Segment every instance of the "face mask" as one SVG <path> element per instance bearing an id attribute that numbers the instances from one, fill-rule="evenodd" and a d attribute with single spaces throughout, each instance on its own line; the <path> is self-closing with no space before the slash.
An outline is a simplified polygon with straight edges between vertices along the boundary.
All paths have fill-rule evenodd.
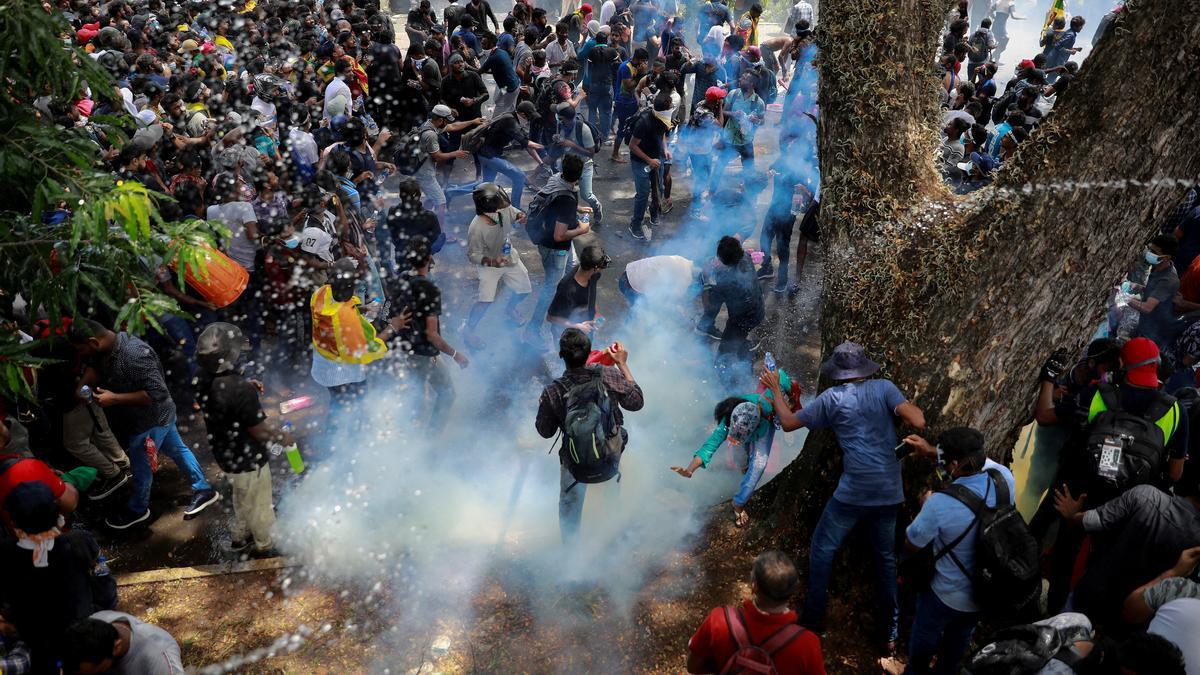
<path id="1" fill-rule="evenodd" d="M 423 64 L 426 60 L 425 58 L 421 58 L 419 59 L 414 59 L 414 66 L 416 69 L 420 69 L 423 65 Z"/>
<path id="2" fill-rule="evenodd" d="M 1147 263 L 1151 265 L 1155 265 L 1159 264 L 1162 260 L 1162 256 L 1157 255 L 1148 250 L 1144 252 L 1144 258 Z"/>
<path id="3" fill-rule="evenodd" d="M 301 239 L 298 235 L 294 234 L 289 237 L 283 241 L 285 247 L 290 249 L 294 249 L 298 247 L 300 243 Z"/>
<path id="4" fill-rule="evenodd" d="M 484 214 L 489 218 L 498 224 L 500 223 L 501 218 L 501 214 L 498 212 L 491 212 Z"/>

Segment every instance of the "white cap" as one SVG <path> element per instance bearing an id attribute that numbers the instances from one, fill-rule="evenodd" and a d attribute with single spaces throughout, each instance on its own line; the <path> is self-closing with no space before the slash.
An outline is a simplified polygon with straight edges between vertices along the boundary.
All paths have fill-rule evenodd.
<path id="1" fill-rule="evenodd" d="M 300 246 L 301 250 L 315 255 L 327 262 L 334 263 L 334 257 L 331 251 L 332 242 L 332 238 L 330 234 L 324 230 L 318 227 L 309 227 L 304 229 L 301 235 L 301 242 Z"/>

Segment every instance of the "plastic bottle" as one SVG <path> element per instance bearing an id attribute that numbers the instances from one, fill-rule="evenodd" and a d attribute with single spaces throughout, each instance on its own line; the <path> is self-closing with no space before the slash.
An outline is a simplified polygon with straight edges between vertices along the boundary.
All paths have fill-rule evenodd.
<path id="1" fill-rule="evenodd" d="M 291 445 L 284 448 L 289 464 L 294 473 L 301 474 L 305 469 L 305 465 L 296 443 L 292 443 Z M 289 420 L 282 424 L 281 428 L 286 432 L 291 433 L 293 426 Z"/>
<path id="2" fill-rule="evenodd" d="M 79 393 L 80 397 L 89 403 L 94 402 L 94 394 L 90 386 L 84 385 L 80 387 Z"/>
<path id="3" fill-rule="evenodd" d="M 772 352 L 769 351 L 764 354 L 764 364 L 767 369 L 772 372 L 775 372 L 777 368 L 777 364 Z"/>
<path id="4" fill-rule="evenodd" d="M 512 247 L 511 243 L 510 238 L 506 236 L 504 242 L 502 246 L 502 255 L 508 256 L 512 251 Z"/>

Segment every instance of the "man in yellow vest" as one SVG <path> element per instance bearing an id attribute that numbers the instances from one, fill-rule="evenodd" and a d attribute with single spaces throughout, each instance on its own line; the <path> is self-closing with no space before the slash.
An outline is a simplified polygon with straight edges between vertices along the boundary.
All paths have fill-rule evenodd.
<path id="1" fill-rule="evenodd" d="M 311 299 L 313 357 L 311 375 L 316 382 L 329 389 L 331 399 L 330 412 L 335 424 L 339 415 L 348 414 L 348 410 L 366 391 L 366 365 L 383 357 L 387 351 L 386 341 L 397 331 L 406 327 L 409 320 L 407 314 L 401 314 L 392 319 L 383 332 L 377 335 L 374 328 L 360 310 L 362 302 L 353 292 L 359 275 L 359 264 L 354 258 L 345 257 L 335 262 L 330 271 L 329 282 L 316 290 Z"/>

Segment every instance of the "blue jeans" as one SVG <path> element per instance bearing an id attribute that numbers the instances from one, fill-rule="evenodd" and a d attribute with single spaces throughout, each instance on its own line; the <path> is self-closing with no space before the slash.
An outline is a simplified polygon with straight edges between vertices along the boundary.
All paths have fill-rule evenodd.
<path id="1" fill-rule="evenodd" d="M 761 439 L 746 443 L 745 448 L 747 455 L 747 466 L 738 490 L 732 500 L 734 505 L 742 507 L 748 502 L 761 478 L 767 464 L 775 433 L 775 427 L 771 424 L 766 435 Z"/>
<path id="2" fill-rule="evenodd" d="M 650 222 L 652 226 L 657 225 L 659 213 L 659 206 L 655 188 L 659 183 L 661 165 L 658 171 L 651 169 L 649 165 L 637 158 L 633 158 L 630 162 L 631 170 L 636 190 L 635 194 L 633 211 L 630 223 L 632 229 L 640 228 L 648 207 L 650 212 Z"/>
<path id="3" fill-rule="evenodd" d="M 133 491 L 128 504 L 129 510 L 135 514 L 143 514 L 148 508 L 153 476 L 145 447 L 145 439 L 152 438 L 157 447 L 160 456 L 164 454 L 172 459 L 190 482 L 194 491 L 206 490 L 211 488 L 197 460 L 180 436 L 174 418 L 169 423 L 156 427 L 130 438 L 126 446 L 126 453 L 129 458 L 133 481 Z"/>
<path id="4" fill-rule="evenodd" d="M 897 571 L 895 548 L 896 524 L 898 505 L 872 506 L 861 506 L 846 504 L 832 497 L 827 503 L 813 535 L 810 553 L 810 573 L 801 624 L 822 633 L 828 599 L 828 589 L 834 557 L 852 530 L 860 523 L 866 523 L 866 533 L 875 556 L 878 609 L 876 616 L 887 624 L 880 627 L 884 640 L 896 640 L 898 632 Z"/>
<path id="5" fill-rule="evenodd" d="M 580 199 L 585 200 L 593 210 L 592 223 L 595 224 L 601 221 L 603 217 L 603 212 L 602 205 L 593 190 L 593 185 L 595 170 L 594 160 L 585 158 L 583 171 L 578 186 Z"/>
<path id="6" fill-rule="evenodd" d="M 575 480 L 565 465 L 560 464 L 560 486 L 559 509 L 560 532 L 563 544 L 569 544 L 577 538 L 580 528 L 587 485 L 579 482 L 572 487 Z"/>
<path id="7" fill-rule="evenodd" d="M 537 249 L 543 266 L 544 278 L 535 307 L 527 325 L 527 331 L 531 334 L 539 332 L 546 319 L 546 314 L 553 299 L 559 282 L 566 274 L 571 250 L 557 250 L 538 245 Z"/>
<path id="8" fill-rule="evenodd" d="M 599 140 L 603 143 L 612 131 L 613 101 L 613 95 L 611 87 L 602 87 L 597 90 L 587 91 L 586 101 L 588 108 L 588 121 L 597 126 L 603 138 Z"/>
<path id="9" fill-rule="evenodd" d="M 926 590 L 918 596 L 909 647 L 909 659 L 904 673 L 918 675 L 929 673 L 950 674 L 958 672 L 958 667 L 970 644 L 971 638 L 978 622 L 978 614 L 958 611 L 945 605 L 932 590 Z M 931 669 L 929 664 L 936 652 L 937 666 Z"/>
<path id="10" fill-rule="evenodd" d="M 486 182 L 493 182 L 498 172 L 509 178 L 512 184 L 512 205 L 520 209 L 521 200 L 525 183 L 525 174 L 516 166 L 502 157 L 481 157 L 480 161 L 482 169 L 482 180 Z"/>
<path id="11" fill-rule="evenodd" d="M 754 168 L 754 144 L 733 145 L 727 143 L 723 149 L 719 151 L 714 167 L 711 173 L 709 189 L 714 194 L 718 191 L 726 170 L 735 157 L 741 157 L 742 163 L 742 175 L 744 179 Z"/>
<path id="12" fill-rule="evenodd" d="M 614 110 L 618 118 L 619 126 L 616 140 L 614 142 L 614 151 L 616 151 L 622 143 L 627 143 L 631 136 L 634 119 L 638 111 L 638 106 L 636 102 L 616 102 L 614 105 Z"/>

